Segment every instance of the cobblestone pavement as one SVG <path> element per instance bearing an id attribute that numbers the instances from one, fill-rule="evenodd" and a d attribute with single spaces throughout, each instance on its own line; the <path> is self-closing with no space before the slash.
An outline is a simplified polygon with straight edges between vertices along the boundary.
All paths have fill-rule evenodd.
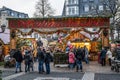
<path id="1" fill-rule="evenodd" d="M 2 71 L 2 76 L 0 77 L 6 77 L 12 75 L 16 74 L 15 73 L 14 71 L 7 70 L 3 70 L 5 71 Z"/>
<path id="2" fill-rule="evenodd" d="M 90 62 L 90 64 L 85 64 L 83 61 L 83 72 L 75 72 L 75 68 L 74 70 L 69 70 L 66 66 L 65 68 L 62 64 L 62 67 L 54 67 L 52 62 L 51 64 L 51 74 L 47 75 L 48 74 L 38 74 L 38 65 L 36 62 L 34 68 L 35 68 L 35 72 L 25 73 L 25 72 L 15 74 L 14 70 L 16 69 L 14 68 L 6 68 L 0 67 L 1 70 L 3 71 L 2 78 L 5 78 L 4 80 L 63 80 L 61 79 L 66 80 L 90 80 L 88 79 L 93 80 L 91 79 L 96 80 L 120 80 L 120 72 L 118 73 L 117 73 L 113 71 L 111 71 L 110 66 L 106 66 L 102 67 L 101 65 L 96 62 Z M 22 65 L 22 70 L 24 71 L 24 65 Z M 5 77 L 9 77 L 7 78 Z M 42 79 L 43 78 L 45 79 Z M 52 79 L 49 79 L 50 78 Z"/>
<path id="3" fill-rule="evenodd" d="M 49 77 L 47 78 L 53 77 L 54 78 L 58 78 L 58 79 L 59 80 L 59 78 L 63 78 L 68 79 L 68 78 L 71 79 L 78 80 L 82 79 L 82 78 L 84 74 L 85 73 L 82 73 L 78 72 L 80 73 L 75 72 L 77 73 L 73 72 L 53 72 L 50 74 L 38 74 L 38 72 L 29 72 L 31 73 L 27 73 L 24 75 L 20 76 L 16 78 L 10 79 L 11 80 L 34 80 L 38 78 L 38 80 L 42 78 L 40 77 L 45 78 Z"/>
<path id="4" fill-rule="evenodd" d="M 120 80 L 120 74 L 108 74 L 96 73 L 95 76 L 94 80 Z"/>

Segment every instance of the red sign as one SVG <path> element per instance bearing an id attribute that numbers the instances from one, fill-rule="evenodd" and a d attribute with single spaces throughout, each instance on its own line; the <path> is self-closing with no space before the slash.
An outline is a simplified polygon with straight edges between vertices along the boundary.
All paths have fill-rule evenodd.
<path id="1" fill-rule="evenodd" d="M 109 27 L 109 18 L 107 17 L 103 18 L 105 17 L 99 17 L 93 18 L 95 17 L 91 18 L 93 17 L 86 18 L 72 17 L 74 18 L 68 17 L 70 18 L 26 18 L 28 19 L 24 18 L 10 18 L 8 19 L 9 23 L 9 28 L 57 28 L 72 27 Z"/>

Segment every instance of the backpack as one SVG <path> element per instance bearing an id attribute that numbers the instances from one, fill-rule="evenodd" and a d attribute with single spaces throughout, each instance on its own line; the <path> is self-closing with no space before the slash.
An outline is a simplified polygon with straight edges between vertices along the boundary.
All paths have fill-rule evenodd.
<path id="1" fill-rule="evenodd" d="M 79 54 L 77 54 L 77 59 L 81 60 L 82 58 L 83 57 Z"/>
<path id="2" fill-rule="evenodd" d="M 79 61 L 80 60 L 82 59 L 82 55 L 80 54 L 82 54 L 82 50 L 80 49 L 78 49 L 76 53 L 76 57 Z"/>
<path id="3" fill-rule="evenodd" d="M 30 61 L 31 59 L 30 53 L 28 51 L 26 52 L 25 53 L 25 59 L 26 61 Z"/>
<path id="4" fill-rule="evenodd" d="M 40 60 L 44 60 L 45 56 L 44 57 L 44 52 L 39 50 L 38 51 L 37 55 L 38 53 L 38 59 Z"/>
<path id="5" fill-rule="evenodd" d="M 120 60 L 120 49 L 118 47 L 116 50 L 116 56 L 117 60 Z"/>

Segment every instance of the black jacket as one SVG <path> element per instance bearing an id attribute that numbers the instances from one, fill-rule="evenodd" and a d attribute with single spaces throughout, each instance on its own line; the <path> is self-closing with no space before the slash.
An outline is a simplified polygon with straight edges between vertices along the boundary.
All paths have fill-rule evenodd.
<path id="1" fill-rule="evenodd" d="M 78 48 L 75 56 L 77 60 L 82 60 L 83 56 L 83 54 L 82 49 Z"/>
<path id="2" fill-rule="evenodd" d="M 23 60 L 22 54 L 20 50 L 17 50 L 13 56 L 13 59 L 14 57 L 17 62 L 22 62 Z"/>
<path id="3" fill-rule="evenodd" d="M 37 53 L 38 60 L 41 61 L 41 60 L 44 61 L 45 55 L 44 57 L 44 52 L 42 51 L 38 48 Z"/>
<path id="4" fill-rule="evenodd" d="M 46 53 L 45 56 L 45 63 L 48 63 L 52 61 L 52 55 L 51 57 L 50 53 Z"/>

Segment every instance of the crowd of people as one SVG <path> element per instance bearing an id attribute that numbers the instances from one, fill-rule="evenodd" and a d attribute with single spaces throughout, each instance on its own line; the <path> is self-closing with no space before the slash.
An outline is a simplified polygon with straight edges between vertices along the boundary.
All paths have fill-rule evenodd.
<path id="1" fill-rule="evenodd" d="M 81 47 L 75 48 L 69 48 L 69 45 L 66 49 L 66 53 L 68 54 L 69 64 L 69 68 L 72 69 L 76 67 L 76 69 L 77 73 L 79 69 L 80 70 L 82 71 L 83 69 L 82 61 L 83 63 L 83 61 L 87 63 L 85 64 L 89 64 L 89 61 L 90 53 L 87 48 L 86 46 L 79 48 Z M 106 64 L 106 60 L 108 63 L 110 67 L 111 65 L 111 61 L 114 57 L 114 60 L 116 57 L 119 61 L 120 59 L 120 52 L 119 54 L 120 50 L 120 47 L 119 50 L 116 48 L 117 50 L 116 49 L 114 53 L 116 54 L 113 56 L 113 52 L 108 48 L 102 48 L 101 52 L 100 50 L 100 55 L 98 55 L 101 66 L 105 66 Z"/>
<path id="2" fill-rule="evenodd" d="M 24 62 L 25 66 L 25 72 L 35 71 L 34 70 L 34 61 L 36 60 L 33 55 L 33 51 L 32 51 L 31 47 L 26 47 L 23 52 L 19 49 L 16 50 L 13 56 L 14 59 L 15 57 L 16 63 L 16 68 L 15 72 L 17 73 L 19 68 L 19 72 L 22 72 L 21 65 L 22 62 Z M 45 72 L 46 69 L 46 74 L 50 74 L 50 63 L 52 59 L 52 57 L 49 50 L 47 49 L 42 48 L 44 47 L 39 47 L 38 45 L 37 49 L 37 53 L 38 65 L 38 71 L 41 75 L 44 71 Z M 45 64 L 45 68 L 46 68 L 45 70 L 43 65 Z"/>
<path id="3" fill-rule="evenodd" d="M 76 67 L 76 71 L 77 73 L 80 69 L 82 73 L 83 69 L 82 61 L 85 61 L 87 65 L 88 63 L 89 65 L 89 60 L 88 55 L 89 57 L 89 52 L 86 46 L 79 48 L 81 47 L 75 48 L 76 47 L 72 48 L 69 48 L 69 45 L 66 49 L 66 53 L 68 54 L 69 61 L 68 59 L 69 63 L 69 68 L 72 69 Z"/>
<path id="4" fill-rule="evenodd" d="M 118 48 L 114 48 L 116 49 L 112 52 L 110 49 L 104 48 L 103 47 L 100 53 L 100 62 L 102 66 L 105 66 L 106 64 L 106 60 L 108 60 L 109 64 L 110 67 L 111 65 L 111 59 L 115 59 L 120 60 L 120 47 L 116 47 Z M 114 54 L 113 55 L 113 53 L 114 53 Z"/>
<path id="5" fill-rule="evenodd" d="M 16 69 L 15 71 L 17 74 L 18 70 L 19 68 L 19 72 L 22 72 L 21 65 L 22 62 L 24 62 L 25 68 L 25 72 L 35 71 L 34 70 L 34 62 L 36 61 L 36 57 L 34 57 L 32 48 L 31 47 L 27 47 L 23 50 L 25 51 L 21 51 L 20 49 L 13 50 L 16 52 L 12 55 L 13 57 L 14 59 L 15 57 L 16 63 Z M 83 59 L 86 63 L 87 64 L 89 64 L 89 60 L 88 57 L 89 53 L 87 47 L 85 46 L 81 48 L 80 47 L 78 48 L 72 48 L 70 49 L 66 48 L 66 54 L 68 55 L 69 67 L 71 69 L 73 69 L 76 65 L 76 71 L 78 72 L 79 70 L 83 71 L 82 65 L 83 67 L 82 63 Z M 50 62 L 53 61 L 53 56 L 51 55 L 51 51 L 48 49 L 43 48 L 45 47 L 38 46 L 37 49 L 37 54 L 38 68 L 38 72 L 41 74 L 45 72 L 47 73 L 45 74 L 50 74 Z M 44 66 L 45 63 L 45 68 Z"/>
<path id="6" fill-rule="evenodd" d="M 73 70 L 75 67 L 77 73 L 80 69 L 81 73 L 83 70 L 83 61 L 87 64 L 89 64 L 89 55 L 90 55 L 88 50 L 86 46 L 82 47 L 77 47 L 79 48 L 74 47 L 70 48 L 71 47 L 67 46 L 65 52 L 66 50 L 66 53 L 68 57 L 69 66 L 68 66 L 70 70 Z M 35 58 L 33 54 L 33 51 L 31 47 L 26 47 L 23 52 L 19 49 L 16 50 L 13 56 L 14 59 L 15 57 L 16 63 L 16 68 L 15 72 L 17 73 L 19 68 L 20 73 L 21 71 L 22 73 L 21 64 L 23 61 L 25 65 L 25 72 L 35 71 L 34 70 L 34 62 L 36 61 L 36 57 Z M 37 56 L 38 66 L 38 72 L 41 74 L 45 72 L 47 73 L 45 74 L 50 74 L 50 62 L 53 61 L 53 56 L 51 55 L 51 51 L 47 48 L 46 50 L 44 47 L 38 46 L 37 49 L 37 54 L 36 56 Z M 111 49 L 107 49 L 103 48 L 100 53 L 100 62 L 102 66 L 105 66 L 106 64 L 106 58 L 108 59 L 109 63 L 110 67 L 111 65 L 111 59 L 113 56 L 111 55 L 113 55 L 111 51 L 109 50 Z"/>

